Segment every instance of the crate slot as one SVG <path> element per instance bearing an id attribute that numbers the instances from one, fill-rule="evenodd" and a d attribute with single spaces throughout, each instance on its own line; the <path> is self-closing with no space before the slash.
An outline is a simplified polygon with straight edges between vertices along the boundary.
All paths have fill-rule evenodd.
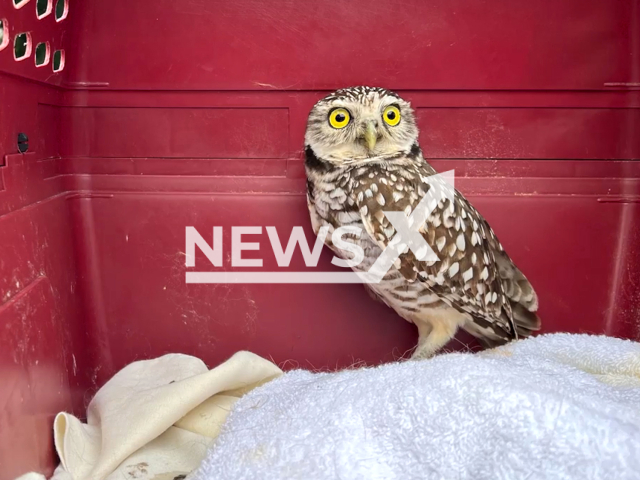
<path id="1" fill-rule="evenodd" d="M 57 73 L 63 70 L 65 66 L 65 54 L 64 50 L 57 50 L 54 52 L 53 59 L 53 71 Z"/>
<path id="2" fill-rule="evenodd" d="M 16 35 L 14 42 L 14 59 L 17 61 L 22 61 L 30 57 L 32 50 L 32 40 L 30 32 L 23 32 Z"/>
<path id="3" fill-rule="evenodd" d="M 30 0 L 13 0 L 13 4 L 16 9 L 20 9 L 24 7 Z"/>
<path id="4" fill-rule="evenodd" d="M 57 0 L 55 10 L 55 14 L 56 22 L 60 22 L 67 18 L 69 10 L 69 4 L 68 0 Z"/>
<path id="5" fill-rule="evenodd" d="M 50 47 L 49 42 L 41 42 L 36 46 L 35 53 L 35 65 L 39 68 L 47 65 L 50 61 Z"/>
<path id="6" fill-rule="evenodd" d="M 42 19 L 50 15 L 53 10 L 53 0 L 36 0 L 36 14 L 38 19 Z"/>
<path id="7" fill-rule="evenodd" d="M 3 18 L 4 19 L 0 19 L 0 51 L 5 49 L 9 43 L 9 25 L 7 20 Z"/>

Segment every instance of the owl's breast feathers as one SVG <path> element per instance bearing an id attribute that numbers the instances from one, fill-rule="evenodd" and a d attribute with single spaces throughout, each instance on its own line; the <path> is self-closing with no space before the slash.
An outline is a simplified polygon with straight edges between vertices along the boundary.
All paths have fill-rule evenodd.
<path id="1" fill-rule="evenodd" d="M 393 158 L 340 167 L 333 166 L 317 158 L 311 149 L 307 149 L 308 202 L 319 217 L 334 228 L 357 221 L 361 222 L 370 238 L 382 249 L 387 247 L 397 232 L 383 211 L 403 212 L 409 217 L 423 198 L 428 197 L 429 214 L 426 221 L 418 230 L 439 259 L 419 261 L 413 251 L 407 248 L 396 263 L 396 268 L 408 283 L 420 282 L 430 291 L 438 295 L 443 302 L 470 316 L 473 322 L 468 330 L 490 344 L 504 343 L 517 335 L 527 336 L 540 327 L 540 321 L 535 312 L 538 306 L 537 297 L 531 285 L 510 259 L 487 222 L 457 189 L 451 202 L 448 198 L 436 197 L 427 178 L 435 174 L 435 170 L 423 160 L 419 147 L 415 144 L 411 150 Z"/>

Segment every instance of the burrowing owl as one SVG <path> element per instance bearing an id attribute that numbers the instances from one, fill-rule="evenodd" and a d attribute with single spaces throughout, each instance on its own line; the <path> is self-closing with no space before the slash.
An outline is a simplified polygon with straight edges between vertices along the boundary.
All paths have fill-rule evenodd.
<path id="1" fill-rule="evenodd" d="M 382 88 L 356 87 L 336 91 L 317 103 L 309 115 L 305 138 L 308 209 L 315 234 L 325 225 L 330 229 L 325 243 L 341 258 L 350 258 L 350 254 L 331 244 L 331 232 L 341 226 L 360 227 L 363 232 L 359 237 L 348 240 L 357 243 L 365 253 L 364 260 L 355 269 L 368 270 L 397 232 L 382 211 L 411 213 L 431 186 L 424 179 L 437 173 L 424 159 L 418 143 L 418 130 L 411 105 L 394 93 Z M 410 249 L 402 255 L 380 283 L 365 285 L 373 295 L 418 327 L 419 341 L 412 358 L 430 357 L 447 343 L 460 327 L 477 337 L 486 346 L 500 345 L 516 338 L 527 336 L 540 327 L 537 295 L 529 282 L 508 256 L 490 226 L 472 205 L 456 189 L 453 203 L 447 199 L 440 200 L 418 231 L 440 259 L 420 261 Z"/>

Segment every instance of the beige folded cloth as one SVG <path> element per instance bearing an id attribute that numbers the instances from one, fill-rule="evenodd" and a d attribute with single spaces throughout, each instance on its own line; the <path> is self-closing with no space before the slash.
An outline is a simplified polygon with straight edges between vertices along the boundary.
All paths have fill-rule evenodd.
<path id="1" fill-rule="evenodd" d="M 276 365 L 252 353 L 241 351 L 219 366 L 210 371 L 200 359 L 183 354 L 169 354 L 156 359 L 134 362 L 120 371 L 100 389 L 89 405 L 86 424 L 68 413 L 59 413 L 54 422 L 55 444 L 61 463 L 54 475 L 54 480 L 144 480 L 148 479 L 171 480 L 178 475 L 188 473 L 199 465 L 209 447 L 217 436 L 233 404 L 248 391 L 283 374 Z"/>

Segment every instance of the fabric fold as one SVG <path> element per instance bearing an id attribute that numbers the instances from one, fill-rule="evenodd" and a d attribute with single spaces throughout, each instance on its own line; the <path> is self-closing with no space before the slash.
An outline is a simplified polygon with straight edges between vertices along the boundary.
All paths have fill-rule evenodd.
<path id="1" fill-rule="evenodd" d="M 185 474 L 196 467 L 219 432 L 233 404 L 246 392 L 282 374 L 276 365 L 250 352 L 240 351 L 217 367 L 209 370 L 201 360 L 187 355 L 169 354 L 155 359 L 134 362 L 121 370 L 99 390 L 89 405 L 86 425 L 69 413 L 59 413 L 54 422 L 54 440 L 62 464 L 53 476 L 57 480 L 151 479 L 164 474 Z"/>

